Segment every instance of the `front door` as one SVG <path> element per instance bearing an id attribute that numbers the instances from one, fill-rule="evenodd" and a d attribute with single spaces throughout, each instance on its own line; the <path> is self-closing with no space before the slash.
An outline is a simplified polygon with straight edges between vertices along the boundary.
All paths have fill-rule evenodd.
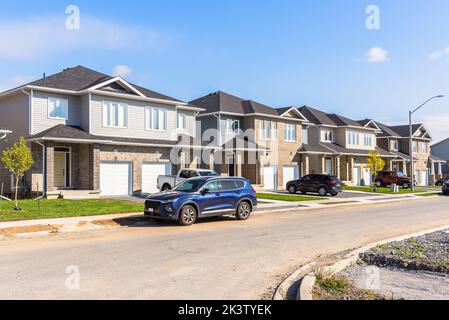
<path id="1" fill-rule="evenodd" d="M 54 159 L 54 183 L 55 187 L 67 187 L 67 181 L 66 177 L 67 167 L 67 153 L 65 153 L 55 152 Z"/>
<path id="2" fill-rule="evenodd" d="M 356 186 L 360 186 L 361 174 L 361 168 L 359 167 L 354 167 L 353 170 L 353 179 Z"/>

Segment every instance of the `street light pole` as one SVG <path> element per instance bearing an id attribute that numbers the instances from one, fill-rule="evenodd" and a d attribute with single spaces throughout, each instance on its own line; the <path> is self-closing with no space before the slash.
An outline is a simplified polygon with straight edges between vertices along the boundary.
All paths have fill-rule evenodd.
<path id="1" fill-rule="evenodd" d="M 431 98 L 426 101 L 418 107 L 412 111 L 411 109 L 409 112 L 409 148 L 410 162 L 411 182 L 411 187 L 412 191 L 415 191 L 415 185 L 414 181 L 415 175 L 414 167 L 413 150 L 413 133 L 412 115 L 420 109 L 425 105 L 434 99 L 441 98 L 445 97 L 443 96 L 445 95 L 439 95 Z"/>

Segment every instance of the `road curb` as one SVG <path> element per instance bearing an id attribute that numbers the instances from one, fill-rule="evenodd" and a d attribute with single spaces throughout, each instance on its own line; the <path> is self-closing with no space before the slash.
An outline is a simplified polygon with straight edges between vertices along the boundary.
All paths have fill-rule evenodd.
<path id="1" fill-rule="evenodd" d="M 421 236 L 432 233 L 449 229 L 449 225 L 442 226 L 403 235 L 379 241 L 371 243 L 350 252 L 344 258 L 329 266 L 321 267 L 324 273 L 332 275 L 340 272 L 357 262 L 360 254 L 369 250 L 379 245 L 386 244 L 391 242 L 400 241 L 407 239 Z M 313 300 L 312 293 L 316 280 L 316 275 L 314 270 L 312 270 L 312 266 L 317 265 L 316 261 L 309 264 L 308 263 L 309 269 L 303 267 L 297 270 L 294 274 L 301 270 L 301 273 L 309 272 L 301 280 L 297 294 L 297 300 Z M 289 283 L 291 281 L 290 276 L 282 283 L 280 287 L 285 283 Z"/>

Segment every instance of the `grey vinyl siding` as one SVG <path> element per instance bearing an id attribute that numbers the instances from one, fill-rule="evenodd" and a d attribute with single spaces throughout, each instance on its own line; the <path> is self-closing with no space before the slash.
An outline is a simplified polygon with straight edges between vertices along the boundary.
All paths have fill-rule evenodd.
<path id="1" fill-rule="evenodd" d="M 32 111 L 32 134 L 36 134 L 60 124 L 64 124 L 68 125 L 79 126 L 80 124 L 80 109 L 81 101 L 80 97 L 76 96 L 64 95 L 45 92 L 35 91 L 33 92 Z M 64 99 L 68 100 L 68 120 L 62 119 L 53 119 L 48 117 L 48 98 L 55 98 Z"/>
<path id="2" fill-rule="evenodd" d="M 243 118 L 239 117 L 222 116 L 220 120 L 220 129 L 219 129 L 221 133 L 222 141 L 223 144 L 234 138 L 236 136 L 233 134 L 228 134 L 227 129 L 227 120 L 229 119 L 234 120 L 238 120 L 240 123 L 240 129 L 244 131 L 246 129 L 244 128 L 243 127 Z"/>
<path id="3" fill-rule="evenodd" d="M 184 130 L 178 130 L 178 133 L 183 134 L 190 135 L 188 136 L 196 137 L 197 132 L 196 131 L 196 118 L 195 113 L 191 111 L 179 110 L 178 109 L 178 113 L 185 115 L 186 123 L 186 129 Z M 176 121 L 175 124 L 176 126 Z"/>
<path id="4" fill-rule="evenodd" d="M 198 125 L 199 130 L 201 133 L 201 137 L 202 141 L 207 141 L 207 142 L 211 141 L 211 137 L 214 137 L 215 143 L 215 145 L 218 145 L 219 141 L 218 142 L 218 137 L 216 137 L 218 131 L 217 130 L 218 122 L 217 117 L 213 116 L 206 116 L 208 117 L 204 117 L 198 118 L 199 122 Z"/>
<path id="5" fill-rule="evenodd" d="M 95 135 L 108 136 L 114 137 L 115 136 L 130 138 L 153 139 L 171 141 L 177 141 L 176 118 L 176 106 L 157 104 L 140 101 L 97 95 L 92 95 L 91 100 L 91 133 Z M 115 102 L 127 104 L 127 128 L 112 128 L 103 126 L 103 101 L 110 102 Z M 154 131 L 146 130 L 145 107 L 155 107 L 167 109 L 167 131 Z"/>
<path id="6" fill-rule="evenodd" d="M 0 141 L 0 152 L 5 149 L 9 148 L 13 144 L 19 140 L 22 136 L 26 138 L 29 134 L 29 97 L 24 93 L 17 93 L 17 94 L 2 98 L 0 98 L 0 128 L 13 131 L 10 135 L 9 133 L 6 138 Z M 11 190 L 10 181 L 11 181 L 9 172 L 4 167 L 0 161 L 0 184 L 4 183 L 5 192 L 9 192 Z"/>
<path id="7" fill-rule="evenodd" d="M 80 124 L 81 128 L 87 132 L 89 132 L 89 116 L 90 118 L 89 111 L 90 99 L 89 94 L 87 94 L 80 97 Z"/>
<path id="8" fill-rule="evenodd" d="M 447 140 L 443 142 L 438 144 L 431 147 L 432 153 L 434 155 L 444 160 L 445 160 L 449 161 L 449 140 Z"/>

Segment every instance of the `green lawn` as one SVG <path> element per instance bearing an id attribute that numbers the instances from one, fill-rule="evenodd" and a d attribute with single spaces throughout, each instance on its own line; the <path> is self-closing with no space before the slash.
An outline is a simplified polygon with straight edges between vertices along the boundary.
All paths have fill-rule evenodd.
<path id="1" fill-rule="evenodd" d="M 419 190 L 415 190 L 415 192 L 409 189 L 405 189 L 399 188 L 399 192 L 397 193 L 391 192 L 391 189 L 388 187 L 383 187 L 385 188 L 379 187 L 377 188 L 377 192 L 374 192 L 374 187 L 364 186 L 366 187 L 360 187 L 347 186 L 343 187 L 343 190 L 350 191 L 358 191 L 371 193 L 390 194 L 403 194 L 418 193 L 422 193 L 426 191 Z"/>
<path id="2" fill-rule="evenodd" d="M 297 202 L 306 201 L 323 200 L 327 200 L 327 198 L 309 196 L 295 195 L 281 194 L 261 193 L 257 193 L 257 198 L 259 199 L 276 200 L 280 201 Z"/>
<path id="3" fill-rule="evenodd" d="M 40 200 L 40 209 L 38 206 L 38 201 L 32 200 L 22 200 L 18 202 L 22 210 L 21 212 L 14 211 L 14 202 L 0 201 L 0 221 L 7 221 L 28 220 L 52 218 L 72 217 L 85 216 L 125 213 L 143 212 L 143 204 L 140 204 L 126 201 L 112 200 Z"/>

